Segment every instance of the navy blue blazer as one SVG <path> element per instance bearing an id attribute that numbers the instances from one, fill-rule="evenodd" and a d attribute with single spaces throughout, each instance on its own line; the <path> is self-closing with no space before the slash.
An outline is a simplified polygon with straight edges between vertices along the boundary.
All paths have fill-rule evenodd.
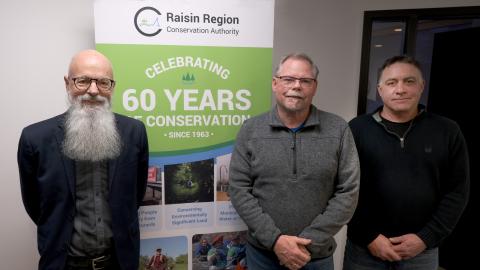
<path id="1" fill-rule="evenodd" d="M 64 269 L 69 245 L 73 229 L 73 221 L 75 214 L 75 162 L 62 154 L 62 145 L 64 138 L 64 114 L 52 118 L 29 126 L 23 129 L 18 146 L 18 163 L 20 176 L 22 199 L 27 212 L 37 227 L 37 242 L 40 255 L 39 269 Z M 146 188 L 148 165 L 148 142 L 145 128 L 142 122 L 131 118 L 115 114 L 115 118 L 122 142 L 122 150 L 120 156 L 108 162 L 109 192 L 108 201 L 112 217 L 112 227 L 115 251 L 121 267 L 129 270 L 138 269 L 140 241 L 138 214 L 137 210 L 143 198 Z"/>

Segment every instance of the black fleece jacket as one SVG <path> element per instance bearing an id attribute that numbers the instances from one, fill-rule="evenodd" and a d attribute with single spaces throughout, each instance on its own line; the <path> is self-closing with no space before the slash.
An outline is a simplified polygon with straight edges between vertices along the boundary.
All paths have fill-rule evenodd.
<path id="1" fill-rule="evenodd" d="M 436 247 L 453 229 L 460 217 L 468 201 L 469 187 L 469 163 L 466 143 L 458 125 L 454 121 L 425 111 L 420 107 L 421 111 L 413 121 L 403 138 L 388 131 L 381 121 L 379 114 L 380 108 L 374 113 L 357 117 L 349 123 L 354 137 L 360 159 L 361 173 L 359 202 L 355 213 L 348 226 L 348 238 L 358 245 L 365 247 L 381 233 L 389 238 L 409 233 L 415 233 L 424 241 L 428 248 Z"/>

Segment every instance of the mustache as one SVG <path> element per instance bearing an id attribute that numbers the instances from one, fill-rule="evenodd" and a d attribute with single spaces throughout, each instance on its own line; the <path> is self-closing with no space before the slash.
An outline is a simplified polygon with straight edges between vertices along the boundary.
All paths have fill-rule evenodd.
<path id="1" fill-rule="evenodd" d="M 87 109 L 95 109 L 95 110 L 100 108 L 105 109 L 110 109 L 111 107 L 111 100 L 103 96 L 98 95 L 96 96 L 92 96 L 87 93 L 78 96 L 74 96 L 69 93 L 68 97 L 68 101 L 71 108 L 87 108 L 82 104 L 85 102 L 90 102 L 94 104 L 97 103 L 95 106 L 88 106 Z"/>
<path id="2" fill-rule="evenodd" d="M 304 98 L 304 95 L 300 94 L 302 93 L 294 92 L 288 92 L 284 95 L 287 97 L 303 98 Z"/>
<path id="3" fill-rule="evenodd" d="M 92 96 L 86 93 L 82 95 L 77 97 L 76 99 L 79 101 L 99 101 L 108 102 L 109 100 L 105 97 L 99 95 L 95 96 Z"/>

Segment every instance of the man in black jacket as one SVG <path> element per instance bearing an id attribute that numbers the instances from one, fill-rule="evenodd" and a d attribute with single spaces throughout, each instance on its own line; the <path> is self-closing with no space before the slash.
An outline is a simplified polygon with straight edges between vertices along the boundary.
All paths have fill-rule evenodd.
<path id="1" fill-rule="evenodd" d="M 358 207 L 348 226 L 348 237 L 344 261 L 344 270 L 389 269 L 411 269 L 436 270 L 438 266 L 438 245 L 453 230 L 467 203 L 469 191 L 469 163 L 466 143 L 458 125 L 452 120 L 426 112 L 424 108 L 419 102 L 425 83 L 418 62 L 407 56 L 396 56 L 387 60 L 379 71 L 378 92 L 384 104 L 373 113 L 355 118 L 350 123 L 360 158 L 361 174 L 361 184 Z"/>
<path id="2" fill-rule="evenodd" d="M 148 143 L 144 125 L 138 120 L 112 113 L 110 109 L 110 102 L 115 84 L 111 62 L 104 56 L 95 50 L 86 50 L 75 55 L 70 64 L 68 74 L 64 79 L 71 106 L 66 113 L 29 126 L 23 130 L 18 147 L 18 161 L 23 202 L 30 217 L 37 226 L 37 240 L 40 256 L 39 269 L 102 269 L 106 270 L 137 269 L 139 262 L 139 226 L 137 210 L 145 192 L 148 166 Z"/>

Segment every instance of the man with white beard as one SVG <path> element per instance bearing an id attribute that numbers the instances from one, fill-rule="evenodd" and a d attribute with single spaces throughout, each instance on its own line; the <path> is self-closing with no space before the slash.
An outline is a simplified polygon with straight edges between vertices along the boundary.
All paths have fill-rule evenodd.
<path id="1" fill-rule="evenodd" d="M 148 142 L 143 122 L 111 112 L 111 98 L 115 84 L 111 63 L 105 56 L 94 50 L 86 50 L 78 53 L 72 58 L 67 75 L 64 79 L 70 104 L 67 112 L 47 120 L 26 127 L 22 132 L 18 149 L 18 161 L 23 202 L 28 214 L 37 227 L 37 242 L 40 255 L 39 269 L 138 269 L 139 257 L 139 227 L 137 210 L 145 192 L 148 166 Z"/>

